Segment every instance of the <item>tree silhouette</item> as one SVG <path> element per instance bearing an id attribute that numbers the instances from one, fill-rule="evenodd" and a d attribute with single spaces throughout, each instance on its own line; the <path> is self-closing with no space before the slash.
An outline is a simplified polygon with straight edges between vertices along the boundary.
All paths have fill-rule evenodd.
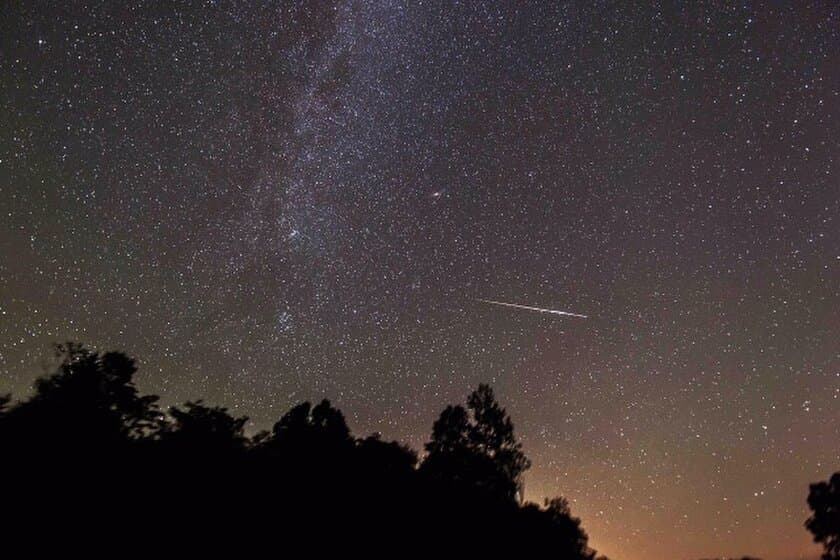
<path id="1" fill-rule="evenodd" d="M 272 456 L 285 462 L 288 467 L 295 464 L 299 467 L 310 468 L 317 463 L 321 466 L 328 466 L 324 463 L 347 455 L 353 446 L 353 440 L 342 413 L 333 407 L 329 401 L 325 399 L 313 408 L 308 401 L 297 405 L 284 415 L 273 427 L 272 432 L 259 434 L 254 443 L 254 453 L 265 456 Z"/>
<path id="2" fill-rule="evenodd" d="M 513 423 L 487 385 L 480 385 L 463 405 L 447 406 L 436 421 L 420 467 L 416 452 L 400 443 L 382 440 L 378 434 L 358 439 L 351 434 L 343 414 L 326 399 L 314 406 L 307 402 L 294 406 L 268 430 L 249 437 L 245 432 L 247 417 L 233 417 L 227 409 L 194 400 L 161 412 L 155 396 L 140 395 L 133 384 L 135 362 L 120 352 L 96 353 L 74 343 L 57 347 L 59 360 L 55 372 L 37 381 L 33 395 L 19 403 L 0 396 L 0 450 L 5 465 L 14 467 L 14 483 L 4 495 L 4 508 L 35 528 L 44 511 L 62 522 L 50 530 L 92 535 L 112 552 L 124 550 L 125 543 L 142 541 L 159 547 L 186 544 L 193 552 L 204 543 L 241 548 L 275 546 L 275 535 L 281 535 L 284 545 L 303 544 L 319 551 L 381 551 L 400 556 L 408 543 L 420 543 L 431 552 L 480 556 L 548 551 L 567 560 L 593 560 L 585 533 L 563 499 L 549 500 L 543 507 L 515 500 L 529 463 L 515 437 Z M 314 542 L 306 537 L 314 533 L 324 537 Z M 85 515 L 79 515 L 79 505 L 84 503 Z"/>
<path id="3" fill-rule="evenodd" d="M 829 480 L 810 485 L 810 490 L 807 501 L 810 508 L 813 512 L 812 516 L 806 521 L 806 528 L 812 533 L 815 542 L 822 543 L 824 550 L 822 560 L 840 560 L 840 471 L 832 475 Z"/>
<path id="4" fill-rule="evenodd" d="M 521 450 L 521 444 L 515 439 L 512 421 L 503 408 L 499 406 L 491 388 L 483 383 L 467 399 L 467 406 L 447 406 L 433 426 L 432 437 L 425 447 L 428 454 L 421 469 L 433 479 L 459 486 L 468 486 L 502 500 L 513 500 L 522 485 L 522 475 L 530 466 L 530 462 Z"/>
<path id="5" fill-rule="evenodd" d="M 583 559 L 591 560 L 595 558 L 595 551 L 588 547 L 588 536 L 582 528 L 580 519 L 573 517 L 567 499 L 560 497 L 556 497 L 552 499 L 546 499 L 542 508 L 534 504 L 526 504 L 522 509 L 521 531 L 525 534 L 528 541 L 553 552 L 557 557 Z"/>
<path id="6" fill-rule="evenodd" d="M 125 448 L 157 428 L 160 416 L 156 406 L 157 396 L 140 396 L 132 381 L 137 368 L 133 360 L 119 352 L 95 353 L 75 343 L 55 346 L 59 364 L 54 374 L 36 380 L 34 396 L 6 410 L 0 425 L 0 437 L 12 457 L 33 459 L 37 455 L 57 457 L 68 454 L 113 454 L 123 452 Z"/>
<path id="7" fill-rule="evenodd" d="M 169 452 L 195 457 L 200 456 L 211 456 L 217 459 L 229 457 L 244 452 L 248 439 L 244 436 L 243 429 L 248 417 L 233 418 L 224 407 L 206 407 L 201 400 L 194 402 L 187 402 L 182 409 L 174 405 L 169 411 L 171 422 L 164 424 L 157 437 Z"/>
<path id="8" fill-rule="evenodd" d="M 362 439 L 357 440 L 356 445 L 358 460 L 365 470 L 370 470 L 379 476 L 404 476 L 414 471 L 418 459 L 416 453 L 406 446 L 395 442 L 384 442 L 379 434 L 375 434 Z"/>

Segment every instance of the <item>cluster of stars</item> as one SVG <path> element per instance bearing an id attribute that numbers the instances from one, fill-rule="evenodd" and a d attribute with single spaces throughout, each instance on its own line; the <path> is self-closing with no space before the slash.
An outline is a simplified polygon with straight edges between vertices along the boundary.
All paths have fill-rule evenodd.
<path id="1" fill-rule="evenodd" d="M 300 399 L 332 398 L 359 434 L 377 431 L 420 448 L 437 413 L 481 382 L 491 382 L 510 413 L 534 465 L 525 482 L 529 499 L 564 494 L 599 549 L 613 558 L 752 556 L 781 560 L 811 553 L 803 523 L 807 485 L 840 467 L 840 318 L 840 186 L 837 182 L 840 118 L 840 10 L 834 5 L 733 5 L 721 2 L 660 7 L 602 2 L 446 4 L 341 0 L 332 2 L 209 2 L 193 6 L 140 2 L 61 7 L 14 3 L 0 25 L 0 390 L 22 395 L 43 370 L 50 343 L 70 339 L 128 351 L 140 362 L 139 386 L 169 404 L 200 397 L 252 417 L 251 429 L 266 427 Z M 584 313 L 586 320 L 517 312 L 481 304 L 481 298 Z"/>

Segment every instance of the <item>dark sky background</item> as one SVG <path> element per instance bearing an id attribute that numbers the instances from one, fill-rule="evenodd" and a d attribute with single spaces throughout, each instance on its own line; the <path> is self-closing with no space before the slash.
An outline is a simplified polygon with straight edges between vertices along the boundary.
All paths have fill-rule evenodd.
<path id="1" fill-rule="evenodd" d="M 328 396 L 343 410 L 357 435 L 377 431 L 421 447 L 438 412 L 485 380 L 493 384 L 535 465 L 525 480 L 529 498 L 567 495 L 598 550 L 618 560 L 751 554 L 775 560 L 815 556 L 805 528 L 807 485 L 840 468 L 840 5 L 836 2 L 743 3 L 599 2 L 49 2 L 5 0 L 0 8 L 0 390 L 22 395 L 48 364 L 51 343 L 71 339 L 128 352 L 140 360 L 139 386 L 171 403 L 200 397 L 252 417 L 252 429 L 267 427 L 295 402 Z M 480 303 L 477 297 L 582 313 L 589 319 L 566 318 Z"/>

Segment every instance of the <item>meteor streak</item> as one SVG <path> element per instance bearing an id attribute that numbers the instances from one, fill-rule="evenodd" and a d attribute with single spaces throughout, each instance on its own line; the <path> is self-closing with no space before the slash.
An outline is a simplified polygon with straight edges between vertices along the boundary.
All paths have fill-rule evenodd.
<path id="1" fill-rule="evenodd" d="M 564 316 L 569 316 L 582 318 L 586 318 L 588 316 L 565 311 L 540 308 L 536 307 L 490 300 L 482 299 L 476 299 L 478 301 L 494 305 L 503 306 L 532 311 L 549 314 Z"/>

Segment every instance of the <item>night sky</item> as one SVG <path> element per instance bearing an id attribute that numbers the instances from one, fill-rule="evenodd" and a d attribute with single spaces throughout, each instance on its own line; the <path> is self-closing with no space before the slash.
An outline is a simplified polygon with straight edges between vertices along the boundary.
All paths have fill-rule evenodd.
<path id="1" fill-rule="evenodd" d="M 77 339 L 100 349 L 122 349 L 138 359 L 140 390 L 162 395 L 165 405 L 200 398 L 252 418 L 251 430 L 268 427 L 295 402 L 330 397 L 359 436 L 375 431 L 420 448 L 443 406 L 460 401 L 481 381 L 491 382 L 535 465 L 525 478 L 529 499 L 564 494 L 598 550 L 617 560 L 681 559 L 748 554 L 774 560 L 812 557 L 818 553 L 805 529 L 807 486 L 840 468 L 840 8 L 837 2 L 742 3 L 573 2 L 49 2 L 5 0 L 0 11 L 0 390 L 22 396 L 49 364 L 51 342 Z M 488 304 L 479 298 L 583 314 L 585 319 Z"/>

